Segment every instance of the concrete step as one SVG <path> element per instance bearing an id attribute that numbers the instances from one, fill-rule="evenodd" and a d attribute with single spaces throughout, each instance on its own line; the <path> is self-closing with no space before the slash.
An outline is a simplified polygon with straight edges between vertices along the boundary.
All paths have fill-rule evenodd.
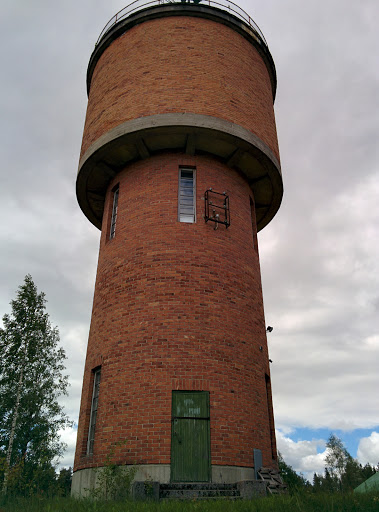
<path id="1" fill-rule="evenodd" d="M 160 484 L 161 489 L 208 489 L 213 490 L 217 489 L 228 490 L 236 489 L 237 488 L 236 484 L 217 483 L 201 482 L 178 482 L 174 483 Z"/>
<path id="2" fill-rule="evenodd" d="M 173 483 L 169 484 L 160 484 L 160 499 L 176 499 L 180 500 L 191 499 L 238 499 L 240 498 L 240 494 L 235 484 L 222 484 L 200 483 Z"/>

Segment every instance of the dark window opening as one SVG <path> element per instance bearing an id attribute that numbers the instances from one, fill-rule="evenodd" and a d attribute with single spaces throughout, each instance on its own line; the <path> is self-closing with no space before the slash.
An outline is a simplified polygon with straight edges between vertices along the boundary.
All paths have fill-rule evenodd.
<path id="1" fill-rule="evenodd" d="M 255 209 L 255 205 L 251 197 L 250 199 L 250 203 L 251 219 L 252 229 L 253 245 L 254 249 L 258 252 L 257 230 L 256 219 Z"/>
<path id="2" fill-rule="evenodd" d="M 101 375 L 101 369 L 99 368 L 93 372 L 94 377 L 93 378 L 93 389 L 91 405 L 90 420 L 88 437 L 87 450 L 87 455 L 92 455 L 93 453 L 95 434 L 96 423 L 98 406 L 99 390 L 100 381 Z"/>
<path id="3" fill-rule="evenodd" d="M 275 432 L 273 412 L 272 398 L 271 389 L 271 384 L 269 375 L 265 374 L 266 390 L 267 402 L 269 422 L 270 437 L 271 445 L 272 459 L 275 460 L 277 459 L 276 447 L 275 438 Z"/>
<path id="4" fill-rule="evenodd" d="M 111 220 L 110 229 L 110 237 L 108 238 L 112 239 L 115 237 L 116 225 L 118 209 L 118 205 L 119 187 L 117 186 L 118 187 L 113 190 L 113 203 Z"/>

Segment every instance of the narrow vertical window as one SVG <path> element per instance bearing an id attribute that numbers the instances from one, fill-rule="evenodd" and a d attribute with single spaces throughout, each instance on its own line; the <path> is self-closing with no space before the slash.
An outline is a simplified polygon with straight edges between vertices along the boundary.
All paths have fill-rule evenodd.
<path id="1" fill-rule="evenodd" d="M 252 229 L 253 245 L 254 249 L 258 252 L 257 230 L 256 220 L 255 205 L 251 197 L 250 199 L 250 205 L 251 217 Z"/>
<path id="2" fill-rule="evenodd" d="M 94 371 L 94 377 L 92 399 L 91 405 L 90 420 L 88 437 L 87 450 L 87 455 L 92 455 L 93 452 L 95 433 L 97 414 L 99 393 L 99 389 L 101 373 L 101 369 L 100 368 Z"/>
<path id="3" fill-rule="evenodd" d="M 110 239 L 113 239 L 115 236 L 116 225 L 117 217 L 118 205 L 119 187 L 117 186 L 118 187 L 113 190 L 113 203 L 111 220 L 110 231 Z"/>
<path id="4" fill-rule="evenodd" d="M 272 459 L 276 460 L 277 458 L 275 438 L 275 430 L 273 412 L 272 397 L 271 384 L 269 375 L 265 374 L 266 390 L 267 401 L 268 413 L 269 423 L 270 435 L 271 445 Z"/>
<path id="5" fill-rule="evenodd" d="M 179 197 L 178 214 L 180 222 L 195 223 L 195 171 L 192 169 L 186 169 L 182 168 L 179 172 Z"/>

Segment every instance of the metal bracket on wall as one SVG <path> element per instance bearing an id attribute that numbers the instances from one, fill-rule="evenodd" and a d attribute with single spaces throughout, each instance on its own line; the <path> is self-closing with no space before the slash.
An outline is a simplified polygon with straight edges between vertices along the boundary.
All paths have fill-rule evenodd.
<path id="1" fill-rule="evenodd" d="M 204 197 L 205 197 L 205 222 L 211 221 L 215 223 L 214 229 L 216 230 L 219 224 L 223 224 L 227 229 L 230 224 L 229 196 L 225 192 L 221 193 L 213 191 L 211 187 L 210 189 L 206 190 Z"/>

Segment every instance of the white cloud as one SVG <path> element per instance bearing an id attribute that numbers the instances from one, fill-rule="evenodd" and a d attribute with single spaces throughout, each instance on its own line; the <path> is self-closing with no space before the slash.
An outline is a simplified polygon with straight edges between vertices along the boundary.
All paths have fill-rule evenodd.
<path id="1" fill-rule="evenodd" d="M 60 431 L 60 437 L 62 442 L 66 443 L 67 448 L 63 456 L 59 462 L 59 467 L 66 467 L 73 466 L 74 457 L 76 444 L 77 434 L 77 430 L 76 426 L 71 428 L 67 428 Z"/>
<path id="2" fill-rule="evenodd" d="M 281 453 L 286 463 L 291 466 L 296 472 L 301 473 L 309 480 L 312 481 L 314 472 L 323 474 L 325 465 L 325 449 L 321 453 L 319 450 L 325 448 L 326 441 L 321 439 L 309 441 L 303 440 L 295 442 L 278 429 L 276 435 L 278 449 Z"/>
<path id="3" fill-rule="evenodd" d="M 368 462 L 372 465 L 379 465 L 379 432 L 373 431 L 369 437 L 365 437 L 360 440 L 357 452 L 357 458 L 360 463 L 365 464 Z"/>

